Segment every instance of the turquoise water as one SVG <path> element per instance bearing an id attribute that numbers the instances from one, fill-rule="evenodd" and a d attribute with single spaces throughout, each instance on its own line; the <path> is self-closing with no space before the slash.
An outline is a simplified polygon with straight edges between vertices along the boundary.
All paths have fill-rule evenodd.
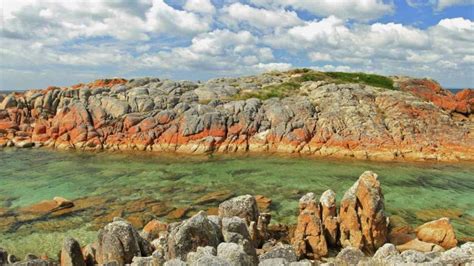
<path id="1" fill-rule="evenodd" d="M 199 210 L 205 210 L 218 205 L 217 201 L 204 204 L 196 204 L 196 200 L 206 194 L 218 191 L 228 191 L 232 195 L 249 194 L 261 194 L 273 200 L 270 210 L 273 216 L 273 222 L 292 223 L 296 221 L 297 204 L 300 196 L 307 192 L 321 193 L 328 188 L 334 189 L 340 199 L 344 193 L 357 179 L 363 171 L 372 170 L 379 175 L 385 197 L 385 205 L 388 214 L 398 216 L 414 226 L 423 222 L 443 216 L 450 216 L 459 238 L 474 238 L 474 164 L 392 163 L 324 160 L 304 157 L 260 156 L 193 156 L 161 155 L 154 153 L 107 153 L 51 151 L 46 149 L 32 150 L 7 149 L 0 152 L 0 216 L 3 208 L 4 214 L 0 218 L 0 246 L 20 255 L 28 252 L 57 254 L 63 238 L 67 235 L 77 238 L 83 244 L 94 241 L 98 227 L 112 217 L 112 213 L 130 202 L 146 198 L 155 200 L 172 208 L 192 207 L 187 216 Z M 50 216 L 26 220 L 21 215 L 20 208 L 60 195 L 71 200 L 98 198 L 103 199 L 90 209 L 56 217 Z M 161 217 L 169 221 L 173 218 Z M 124 217 L 128 215 L 125 210 Z"/>

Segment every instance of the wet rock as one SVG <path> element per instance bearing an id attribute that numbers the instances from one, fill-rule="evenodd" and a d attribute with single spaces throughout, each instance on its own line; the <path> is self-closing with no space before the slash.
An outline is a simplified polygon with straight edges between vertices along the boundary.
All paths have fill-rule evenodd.
<path id="1" fill-rule="evenodd" d="M 390 243 L 387 243 L 385 244 L 377 250 L 373 257 L 376 258 L 385 258 L 392 255 L 398 255 L 399 253 L 395 246 L 396 245 L 394 245 Z"/>
<path id="2" fill-rule="evenodd" d="M 223 237 L 221 232 L 216 227 L 207 217 L 206 213 L 202 211 L 170 229 L 170 232 L 168 238 L 168 254 L 169 258 L 178 258 L 185 260 L 188 253 L 191 252 L 196 251 L 197 247 L 202 246 L 206 246 L 217 247 Z"/>
<path id="3" fill-rule="evenodd" d="M 360 250 L 356 248 L 352 247 L 346 247 L 340 251 L 336 257 L 336 260 L 344 263 L 348 265 L 356 265 L 365 257 L 364 253 Z"/>
<path id="4" fill-rule="evenodd" d="M 62 197 L 54 197 L 53 200 L 56 201 L 57 205 L 57 208 L 70 208 L 74 207 L 74 203 L 71 201 Z"/>
<path id="5" fill-rule="evenodd" d="M 336 204 L 336 194 L 331 190 L 326 190 L 321 196 L 320 200 L 321 210 L 321 215 L 322 225 L 324 233 L 327 243 L 331 246 L 335 246 L 338 240 L 338 222 Z"/>
<path id="6" fill-rule="evenodd" d="M 358 180 L 345 194 L 341 202 L 340 211 L 340 241 L 343 247 L 351 246 L 365 251 L 372 254 L 380 247 L 387 242 L 388 232 L 387 223 L 387 219 L 384 212 L 384 200 L 377 174 L 367 171 L 360 176 Z"/>
<path id="7" fill-rule="evenodd" d="M 457 243 L 454 230 L 450 222 L 449 218 L 441 218 L 441 219 L 434 221 L 426 223 L 416 228 L 416 234 L 418 239 L 425 242 L 433 243 L 442 247 L 445 249 L 449 249 L 455 247 Z"/>
<path id="8" fill-rule="evenodd" d="M 258 208 L 256 201 L 254 197 L 250 195 L 241 196 L 235 197 L 223 202 L 219 206 L 219 217 L 230 217 L 237 216 L 244 219 L 248 226 L 252 221 L 257 222 L 259 213 Z"/>
<path id="9" fill-rule="evenodd" d="M 246 253 L 241 245 L 234 243 L 220 243 L 217 249 L 217 256 L 224 259 L 230 263 L 230 265 L 256 265 L 255 259 L 251 256 Z"/>
<path id="10" fill-rule="evenodd" d="M 225 242 L 231 242 L 238 243 L 243 240 L 250 240 L 250 235 L 248 231 L 247 226 L 244 219 L 237 217 L 226 217 L 222 218 L 222 232 L 224 239 Z"/>
<path id="11" fill-rule="evenodd" d="M 312 254 L 312 258 L 319 258 L 328 255 L 327 243 L 323 232 L 322 225 L 319 214 L 320 212 L 319 207 L 319 203 L 317 203 L 316 196 L 312 193 L 308 193 L 301 198 L 299 202 L 299 209 L 300 211 L 296 228 L 291 242 L 295 250 L 298 257 L 303 257 Z"/>
<path id="12" fill-rule="evenodd" d="M 261 261 L 271 259 L 276 259 L 278 258 L 283 259 L 288 263 L 292 262 L 296 262 L 298 258 L 293 247 L 294 246 L 279 243 L 268 251 L 259 257 L 260 262 Z"/>
<path id="13" fill-rule="evenodd" d="M 103 229 L 99 231 L 97 254 L 97 262 L 100 264 L 116 261 L 120 264 L 131 263 L 133 258 L 142 256 L 142 249 L 141 251 L 142 240 L 137 231 L 133 228 L 131 224 L 125 221 L 117 220 L 106 225 Z"/>
<path id="14" fill-rule="evenodd" d="M 60 260 L 61 262 L 61 266 L 86 266 L 85 262 L 81 249 L 80 245 L 75 239 L 71 238 L 66 238 L 63 243 Z"/>
<path id="15" fill-rule="evenodd" d="M 26 254 L 24 260 L 27 261 L 37 260 L 38 258 L 36 255 L 32 254 Z"/>
<path id="16" fill-rule="evenodd" d="M 199 198 L 195 201 L 195 204 L 205 204 L 213 202 L 221 202 L 230 198 L 234 195 L 231 191 L 227 190 L 219 190 L 221 191 L 217 191 L 206 194 Z"/>

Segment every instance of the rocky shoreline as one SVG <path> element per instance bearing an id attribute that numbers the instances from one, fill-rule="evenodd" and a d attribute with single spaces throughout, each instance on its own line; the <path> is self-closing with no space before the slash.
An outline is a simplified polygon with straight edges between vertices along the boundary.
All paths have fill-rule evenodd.
<path id="1" fill-rule="evenodd" d="M 454 95 L 432 80 L 401 77 L 384 77 L 359 73 L 318 72 L 307 69 L 298 69 L 285 72 L 273 72 L 255 76 L 236 78 L 222 78 L 200 82 L 162 80 L 155 78 L 98 80 L 92 83 L 60 88 L 56 87 L 0 96 L 0 147 L 48 147 L 58 149 L 97 150 L 131 150 L 193 154 L 214 153 L 285 153 L 337 158 L 349 158 L 390 161 L 399 160 L 474 161 L 474 90 L 466 89 Z"/>
<path id="2" fill-rule="evenodd" d="M 474 261 L 474 242 L 459 243 L 448 218 L 441 218 L 414 228 L 406 224 L 400 224 L 385 215 L 384 197 L 378 175 L 368 170 L 362 174 L 352 187 L 345 192 L 341 202 L 337 205 L 335 192 L 327 189 L 319 198 L 313 193 L 306 193 L 299 201 L 299 212 L 297 225 L 270 224 L 271 213 L 263 211 L 271 204 L 271 200 L 262 196 L 243 195 L 225 200 L 219 205 L 215 215 L 200 211 L 189 218 L 179 222 L 169 223 L 156 219 L 151 220 L 139 230 L 131 222 L 119 217 L 112 218 L 99 232 L 97 240 L 91 244 L 79 243 L 73 238 L 67 236 L 62 245 L 58 243 L 58 258 L 50 258 L 29 254 L 21 261 L 15 256 L 0 248 L 0 265 L 126 265 L 334 265 L 389 265 L 412 264 L 437 265 L 472 265 Z M 29 209 L 57 214 L 74 208 L 80 202 L 73 202 L 57 196 L 53 200 L 40 203 Z"/>

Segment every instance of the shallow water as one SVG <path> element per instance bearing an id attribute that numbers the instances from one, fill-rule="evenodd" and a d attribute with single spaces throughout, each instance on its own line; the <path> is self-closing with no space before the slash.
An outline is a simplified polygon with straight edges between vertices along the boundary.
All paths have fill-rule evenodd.
<path id="1" fill-rule="evenodd" d="M 0 208 L 12 211 L 59 195 L 72 200 L 85 197 L 99 196 L 111 200 L 106 204 L 118 204 L 142 198 L 153 198 L 175 207 L 192 206 L 194 211 L 217 206 L 218 202 L 199 205 L 194 204 L 196 199 L 211 192 L 229 190 L 235 195 L 246 194 L 261 194 L 272 199 L 271 211 L 274 223 L 292 223 L 296 221 L 298 198 L 306 192 L 312 191 L 319 194 L 329 188 L 333 189 L 340 199 L 344 193 L 357 179 L 362 172 L 369 170 L 378 173 L 385 197 L 385 204 L 388 215 L 397 215 L 414 225 L 446 215 L 451 216 L 458 238 L 474 238 L 474 164 L 393 163 L 324 160 L 316 158 L 271 156 L 194 156 L 160 155 L 153 153 L 117 153 L 65 152 L 46 150 L 7 150 L 0 151 Z M 30 252 L 37 254 L 46 253 L 54 257 L 59 249 L 63 238 L 67 235 L 77 238 L 83 244 L 94 241 L 97 231 L 92 222 L 106 212 L 92 212 L 83 211 L 52 220 L 44 218 L 13 226 L 1 220 L 7 221 L 8 215 L 0 218 L 0 247 L 20 256 Z"/>

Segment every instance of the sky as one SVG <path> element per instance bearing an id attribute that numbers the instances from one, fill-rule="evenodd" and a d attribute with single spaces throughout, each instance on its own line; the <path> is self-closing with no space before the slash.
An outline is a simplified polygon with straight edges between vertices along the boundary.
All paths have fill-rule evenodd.
<path id="1" fill-rule="evenodd" d="M 388 75 L 404 75 L 433 78 L 448 88 L 474 87 L 474 0 L 197 0 L 1 0 L 0 63 L 0 90 L 17 90 L 46 87 L 52 85 L 65 86 L 102 78 L 121 77 L 128 78 L 148 76 L 173 79 L 200 80 L 225 76 L 251 75 L 267 71 L 305 67 L 325 71 L 367 72 Z"/>

